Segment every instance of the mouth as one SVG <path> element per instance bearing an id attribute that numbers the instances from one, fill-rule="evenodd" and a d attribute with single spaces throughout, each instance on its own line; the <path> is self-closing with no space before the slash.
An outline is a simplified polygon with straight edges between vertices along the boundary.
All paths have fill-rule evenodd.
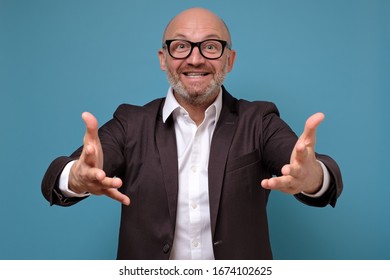
<path id="1" fill-rule="evenodd" d="M 191 78 L 195 78 L 204 77 L 210 74 L 211 73 L 203 72 L 183 72 L 182 74 L 187 77 Z"/>

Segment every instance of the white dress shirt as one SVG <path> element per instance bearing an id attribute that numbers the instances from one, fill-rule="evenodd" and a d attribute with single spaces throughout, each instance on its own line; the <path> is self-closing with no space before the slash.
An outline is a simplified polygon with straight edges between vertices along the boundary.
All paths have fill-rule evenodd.
<path id="1" fill-rule="evenodd" d="M 178 161 L 178 176 L 179 180 L 176 224 L 173 247 L 170 255 L 170 259 L 214 259 L 211 231 L 208 186 L 208 164 L 211 142 L 214 130 L 219 118 L 222 107 L 222 89 L 213 104 L 210 105 L 205 112 L 205 117 L 202 123 L 198 126 L 190 117 L 188 113 L 177 101 L 174 96 L 171 88 L 169 88 L 163 110 L 163 121 L 165 122 L 171 114 L 174 120 L 177 147 Z M 77 194 L 68 189 L 68 178 L 70 169 L 74 161 L 65 166 L 60 178 L 59 187 L 65 196 L 84 196 L 89 194 Z M 320 162 L 324 175 L 323 185 L 319 192 L 313 195 L 304 194 L 313 197 L 320 197 L 328 188 L 330 175 L 324 164 Z"/>
<path id="2" fill-rule="evenodd" d="M 173 246 L 170 259 L 214 259 L 211 232 L 209 203 L 208 186 L 208 163 L 212 136 L 222 108 L 222 89 L 214 102 L 205 110 L 205 117 L 202 123 L 198 126 L 190 117 L 187 111 L 179 105 L 174 96 L 171 88 L 169 88 L 163 111 L 163 122 L 172 114 L 174 121 L 177 146 L 178 162 L 179 187 L 178 196 L 178 205 L 176 221 L 176 227 Z"/>

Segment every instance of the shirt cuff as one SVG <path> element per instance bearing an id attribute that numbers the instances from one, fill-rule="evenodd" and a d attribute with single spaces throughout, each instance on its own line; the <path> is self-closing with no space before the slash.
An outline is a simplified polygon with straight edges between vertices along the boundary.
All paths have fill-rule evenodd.
<path id="1" fill-rule="evenodd" d="M 74 197 L 84 197 L 89 196 L 89 193 L 84 193 L 80 194 L 76 193 L 69 189 L 68 183 L 70 170 L 73 165 L 76 161 L 75 160 L 70 162 L 64 167 L 64 168 L 60 176 L 59 183 L 59 188 L 63 195 L 69 198 Z"/>
<path id="2" fill-rule="evenodd" d="M 321 161 L 317 160 L 317 162 L 319 162 L 322 168 L 323 172 L 323 183 L 321 188 L 318 192 L 314 194 L 309 194 L 304 192 L 300 192 L 306 196 L 314 198 L 316 198 L 320 197 L 328 190 L 330 182 L 330 174 L 327 168 Z"/>

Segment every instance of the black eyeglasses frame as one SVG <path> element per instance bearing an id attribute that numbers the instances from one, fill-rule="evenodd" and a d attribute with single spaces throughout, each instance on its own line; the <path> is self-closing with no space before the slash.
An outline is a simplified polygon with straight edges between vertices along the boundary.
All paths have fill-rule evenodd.
<path id="1" fill-rule="evenodd" d="M 227 48 L 231 51 L 231 46 L 227 41 L 218 39 L 208 39 L 198 42 L 192 42 L 188 40 L 178 39 L 172 39 L 170 40 L 166 40 L 163 44 L 162 49 L 167 49 L 170 56 L 175 59 L 186 59 L 191 55 L 194 48 L 194 47 L 198 47 L 200 54 L 205 58 L 209 60 L 215 60 L 221 58 L 224 53 L 225 48 Z M 222 44 L 222 51 L 219 57 L 211 58 L 208 57 L 203 54 L 201 48 L 200 49 L 201 44 L 208 41 L 216 41 Z M 182 58 L 178 58 L 173 56 L 170 51 L 170 44 L 175 41 L 181 41 L 189 43 L 191 47 L 191 49 L 187 56 L 186 56 Z"/>

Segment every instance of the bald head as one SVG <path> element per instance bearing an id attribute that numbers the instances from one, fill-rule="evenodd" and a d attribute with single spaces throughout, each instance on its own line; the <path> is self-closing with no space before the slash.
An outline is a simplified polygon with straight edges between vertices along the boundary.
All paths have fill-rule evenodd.
<path id="1" fill-rule="evenodd" d="M 200 38 L 202 35 L 207 34 L 206 36 L 220 39 L 225 40 L 231 45 L 231 39 L 229 30 L 227 26 L 223 20 L 215 14 L 208 10 L 203 8 L 191 8 L 184 11 L 175 16 L 168 24 L 164 32 L 163 37 L 163 42 L 168 39 L 179 38 L 199 37 L 198 41 L 206 39 L 204 38 Z"/>

